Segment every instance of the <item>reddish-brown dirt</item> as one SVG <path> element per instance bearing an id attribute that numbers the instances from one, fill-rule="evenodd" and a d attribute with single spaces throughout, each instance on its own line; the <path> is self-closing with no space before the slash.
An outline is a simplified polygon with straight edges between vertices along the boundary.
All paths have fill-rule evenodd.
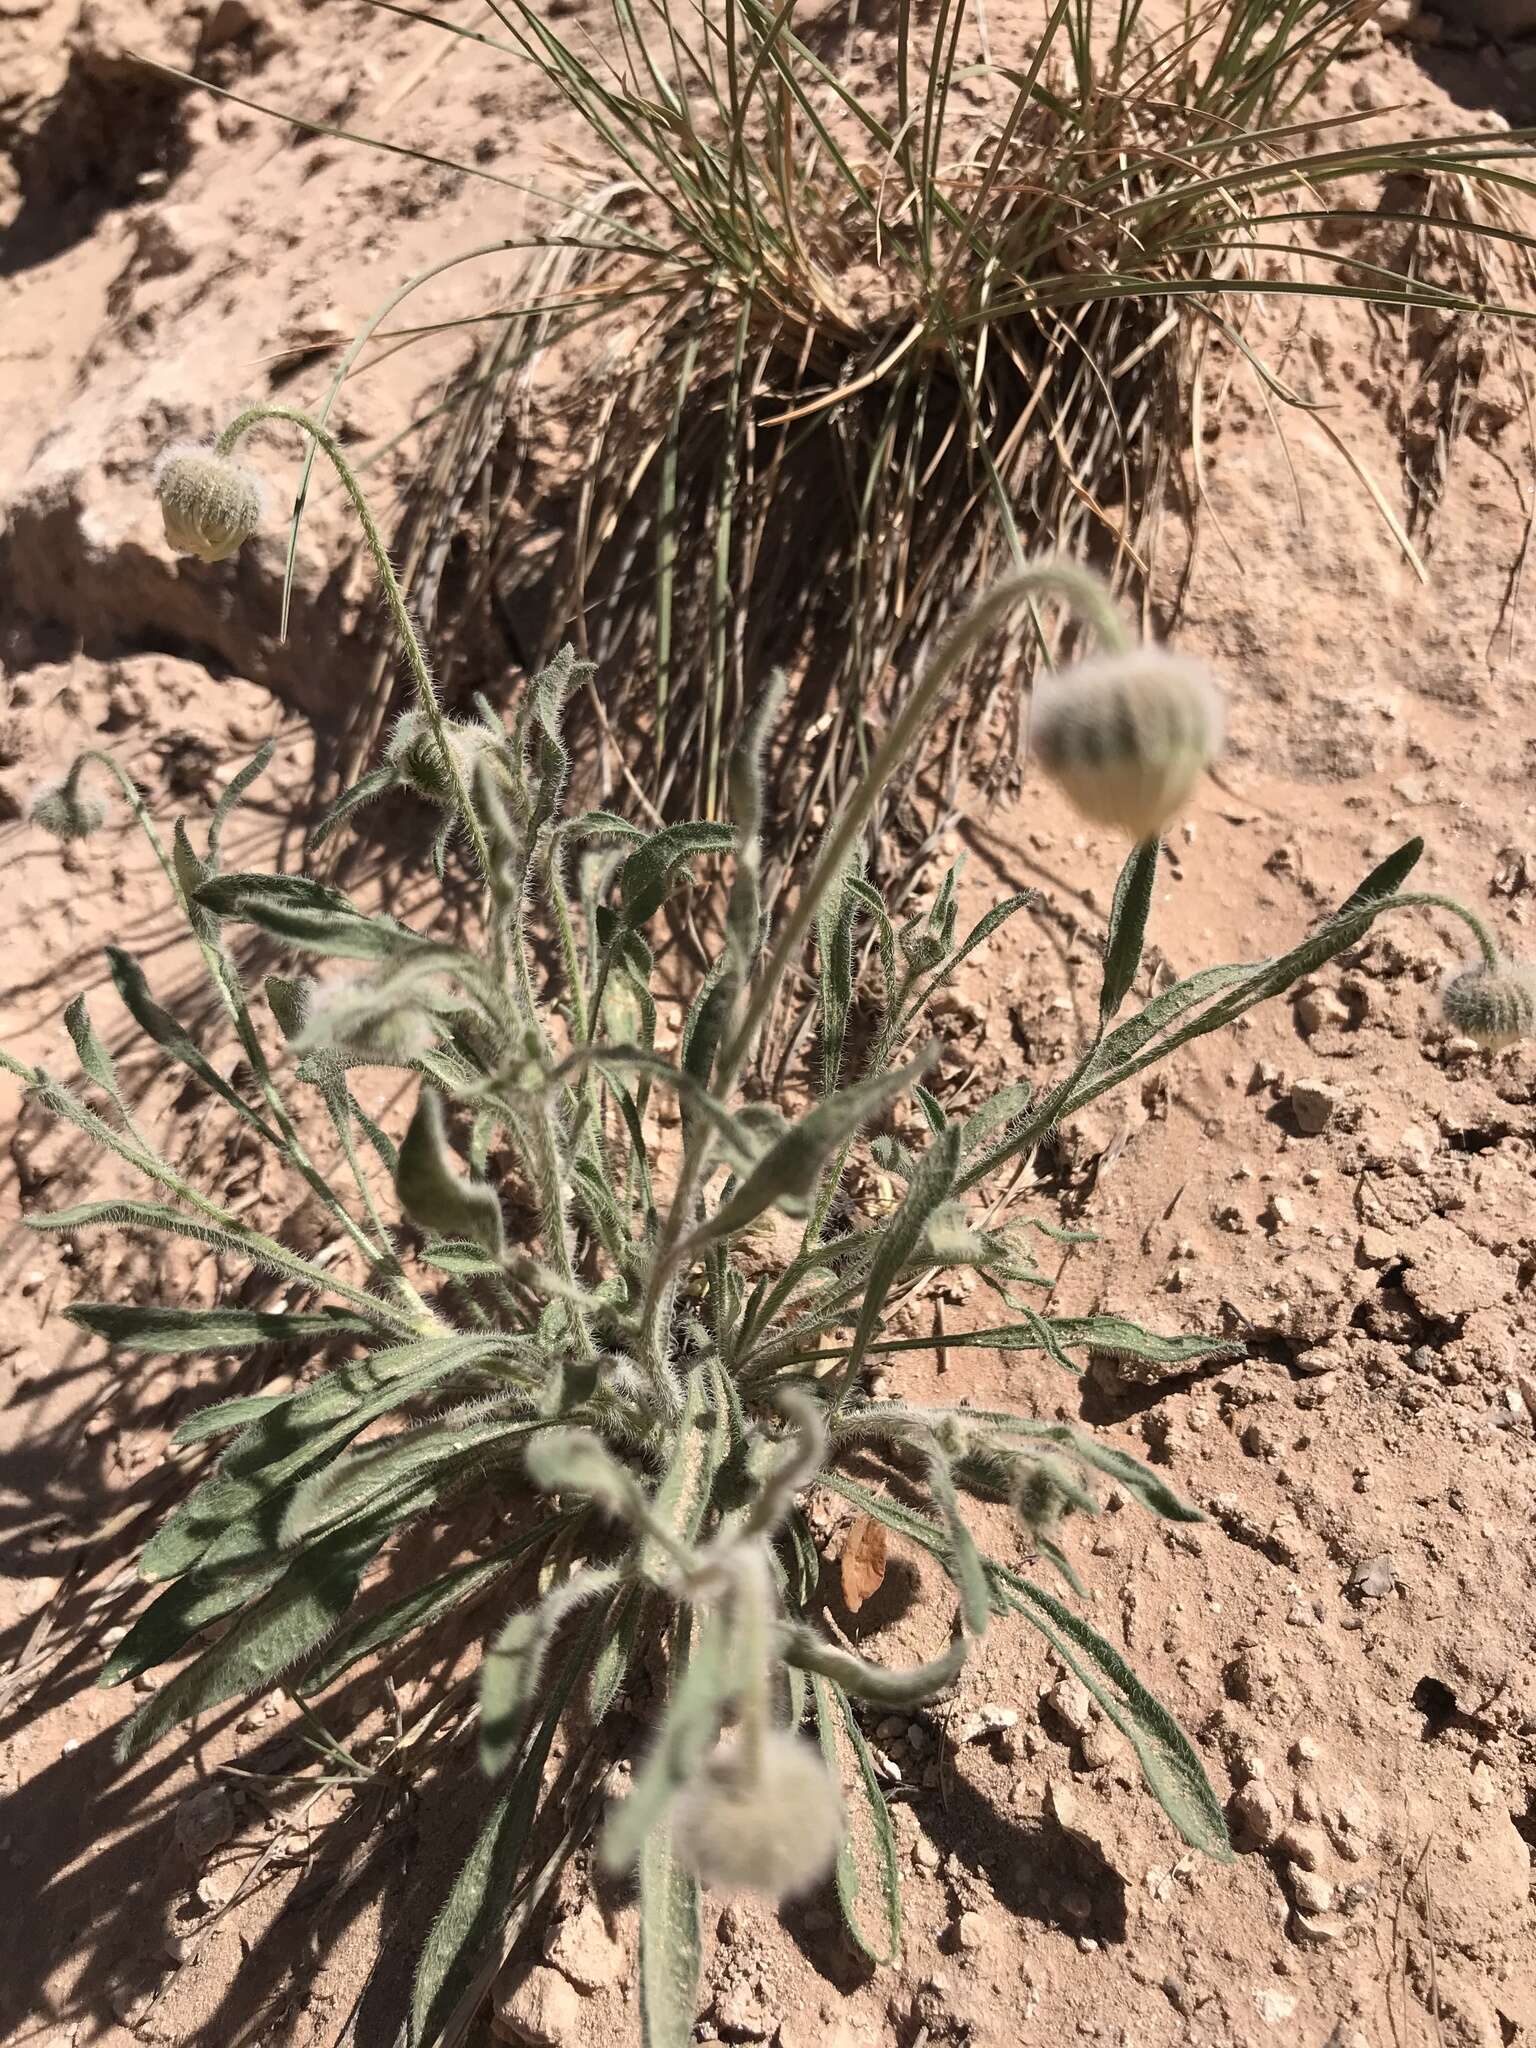
<path id="1" fill-rule="evenodd" d="M 1497 2048 L 1536 2041 L 1536 1704 L 1535 1049 L 1488 1057 L 1445 1036 L 1435 990 L 1466 949 L 1453 919 L 1403 914 L 1341 965 L 1088 1111 L 1035 1166 L 1034 1213 L 1098 1233 L 1065 1262 L 1054 1303 L 1244 1339 L 1247 1357 L 1159 1382 L 1099 1366 L 1081 1382 L 978 1348 L 901 1354 L 900 1390 L 1084 1420 L 1157 1464 L 1209 1517 L 1197 1528 L 1149 1523 L 1124 1504 L 1067 1532 L 1095 1622 L 1189 1729 L 1231 1814 L 1237 1857 L 1226 1867 L 1184 1854 L 1124 1749 L 1021 1625 L 993 1629 L 952 1699 L 873 1729 L 896 1818 L 908 1917 L 903 1960 L 875 1971 L 855 1959 L 824 1896 L 789 1912 L 712 1911 L 699 2036 L 812 2048 L 1091 2041 L 1123 2048 Z M 110 747 L 143 782 L 156 818 L 205 820 L 212 792 L 270 733 L 279 757 L 239 835 L 240 862 L 296 861 L 314 741 L 369 673 L 364 579 L 334 492 L 320 495 L 300 557 L 294 632 L 277 640 L 282 521 L 230 565 L 177 562 L 159 539 L 147 475 L 166 438 L 209 429 L 250 394 L 313 400 L 334 348 L 401 278 L 450 249 L 523 233 L 538 211 L 520 181 L 574 190 L 567 118 L 508 62 L 345 0 L 0 0 L 0 683 L 0 840 L 9 884 L 3 1041 L 18 1057 L 73 1071 L 61 1013 L 80 990 L 173 1153 L 319 1248 L 306 1207 L 131 1043 L 100 957 L 108 941 L 138 952 L 166 1004 L 202 1002 L 149 852 L 125 820 L 67 857 L 22 818 L 28 792 L 85 744 Z M 220 1282 L 207 1264 L 105 1239 L 33 1237 L 18 1217 L 118 1183 L 3 1080 L 6 1322 L 0 1333 L 0 2028 L 25 2043 L 389 2044 L 412 1945 L 484 1797 L 463 1751 L 407 1804 L 322 1762 L 285 1699 L 220 1711 L 120 1772 L 111 1737 L 140 1694 L 95 1690 L 95 1669 L 144 1600 L 131 1559 L 191 1462 L 167 1434 L 215 1385 L 212 1367 L 108 1362 L 58 1314 L 77 1297 L 207 1300 Z M 1204 447 L 1204 503 L 1176 638 L 1216 664 L 1231 688 L 1229 755 L 1171 840 L 1151 924 L 1150 975 L 1278 951 L 1401 839 L 1425 836 L 1424 887 L 1461 894 L 1521 953 L 1536 891 L 1536 700 L 1524 565 L 1536 488 L 1527 391 L 1474 337 L 1449 434 L 1392 320 L 1279 298 L 1255 317 L 1320 414 L 1286 413 L 1284 447 L 1255 393 L 1227 390 Z M 944 1015 L 946 1099 L 1068 1061 L 1086 1033 L 1118 852 L 1030 775 L 1017 795 L 958 822 L 965 913 L 1025 884 L 1043 895 L 964 975 Z M 1412 105 L 1419 126 L 1487 128 L 1536 116 L 1534 47 L 1365 38 L 1327 87 L 1336 113 Z M 637 2038 L 633 1912 L 571 1868 L 539 1964 L 507 2008 L 559 2048 Z M 506 186 L 288 130 L 133 67 L 130 50 L 191 64 L 233 91 L 496 171 Z M 392 436 L 466 360 L 469 343 L 450 332 L 359 381 L 342 417 L 357 441 Z M 934 1651 L 949 1629 L 948 1595 L 902 1558 L 860 1629 L 863 1647 L 899 1662 Z M 454 1668 L 451 1654 L 392 1695 L 368 1675 L 323 1709 L 361 1764 Z M 1443 467 L 1418 579 L 1340 445 L 1406 521 L 1405 451 Z M 491 305 L 518 272 L 512 251 L 437 286 L 422 321 Z M 919 1298 L 914 1329 L 964 1329 L 984 1307 L 960 1289 Z M 408 440 L 376 469 L 387 523 L 422 444 Z M 1033 9 L 993 7 L 993 45 L 1024 40 Z M 260 458 L 283 504 L 295 469 L 288 449 Z M 829 1503 L 821 1529 L 835 1558 L 846 1520 Z"/>

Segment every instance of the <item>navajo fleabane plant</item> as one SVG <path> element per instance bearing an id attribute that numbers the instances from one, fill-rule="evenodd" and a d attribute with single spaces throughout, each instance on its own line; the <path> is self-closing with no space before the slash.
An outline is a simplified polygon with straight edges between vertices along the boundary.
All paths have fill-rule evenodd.
<path id="1" fill-rule="evenodd" d="M 892 1310 L 945 1266 L 974 1271 L 1000 1319 L 945 1342 L 1040 1356 L 1061 1371 L 1097 1349 L 1179 1365 L 1236 1348 L 1202 1336 L 1158 1336 L 1119 1316 L 1055 1316 L 1037 1253 L 1050 1223 L 1010 1213 L 1011 1169 L 1082 1106 L 1358 944 L 1386 910 L 1442 900 L 1399 891 L 1422 848 L 1413 840 L 1286 954 L 1198 971 L 1122 1017 L 1136 983 L 1160 848 L 1138 842 L 1114 894 L 1096 1028 L 1066 1075 L 1045 1087 L 1022 1075 L 983 1102 L 940 1102 L 923 1014 L 966 957 L 1031 899 L 1014 895 L 960 937 L 953 870 L 931 908 L 896 927 L 861 870 L 862 838 L 882 786 L 921 734 L 944 685 L 1014 604 L 1049 593 L 1077 607 L 1104 644 L 1082 686 L 1090 720 L 1110 706 L 1105 745 L 1068 750 L 1083 787 L 1105 765 L 1122 826 L 1160 820 L 1216 738 L 1208 686 L 1170 658 L 1136 653 L 1101 586 L 1071 566 L 1045 561 L 998 585 L 946 640 L 770 933 L 760 912 L 761 755 L 777 703 L 769 687 L 730 762 L 731 822 L 640 827 L 566 806 L 562 707 L 582 670 L 568 651 L 528 684 L 508 727 L 486 705 L 472 728 L 445 720 L 386 554 L 341 451 L 299 415 L 257 408 L 221 437 L 221 457 L 266 418 L 291 420 L 334 461 L 358 511 L 417 690 L 416 714 L 338 813 L 403 780 L 434 798 L 482 893 L 478 944 L 460 944 L 367 910 L 314 879 L 225 870 L 221 835 L 270 746 L 223 793 L 204 839 L 178 821 L 169 849 L 129 777 L 107 756 L 198 945 L 239 1061 L 219 1063 L 155 1001 L 142 966 L 114 948 L 111 977 L 134 1021 L 286 1164 L 333 1216 L 346 1255 L 324 1268 L 195 1185 L 137 1124 L 82 998 L 66 1016 L 88 1089 L 6 1059 L 35 1095 L 145 1177 L 156 1198 L 96 1201 L 32 1220 L 48 1232 L 122 1226 L 189 1239 L 286 1284 L 281 1309 L 79 1303 L 72 1319 L 114 1344 L 148 1353 L 323 1352 L 294 1391 L 220 1400 L 181 1425 L 179 1441 L 223 1446 L 140 1558 L 158 1592 L 110 1655 L 104 1684 L 176 1662 L 119 1738 L 125 1761 L 220 1702 L 280 1685 L 310 1704 L 365 1658 L 392 1667 L 431 1629 L 483 1642 L 476 1698 L 449 1686 L 400 1737 L 388 1768 L 405 1778 L 474 1718 L 490 1810 L 418 1961 L 406 2030 L 415 2048 L 462 2039 L 501 1960 L 588 1833 L 608 1869 L 638 1874 L 642 2027 L 649 2048 L 683 2048 L 693 2025 L 703 1887 L 793 1896 L 832 1873 L 851 1939 L 881 1963 L 897 1955 L 901 1913 L 894 1836 L 859 1714 L 927 1700 L 953 1684 L 985 1631 L 1016 1616 L 1038 1631 L 1128 1740 L 1172 1825 L 1194 1849 L 1227 1855 L 1221 1808 L 1185 1735 L 1082 1615 L 1062 1525 L 1096 1510 L 1101 1475 L 1155 1516 L 1198 1519 L 1161 1476 L 1086 1431 L 1005 1411 L 929 1405 L 902 1395 Z M 810 1497 L 872 1517 L 940 1566 L 955 1590 L 948 1647 L 921 1668 L 888 1670 L 835 1643 L 822 1627 Z M 806 1100 L 749 1100 L 741 1082 L 781 984 L 815 938 L 821 1058 Z M 726 870 L 691 907 L 709 949 L 673 1055 L 657 1046 L 653 942 L 658 913 L 704 861 Z M 277 1039 L 259 1023 L 237 943 L 250 927 L 306 963 L 343 961 L 345 981 L 273 974 L 262 988 Z M 417 1078 L 413 1111 L 398 1147 L 353 1093 L 353 1074 L 378 1063 Z M 979 1545 L 966 1501 L 1011 1503 L 1016 1546 L 1063 1582 L 1057 1592 Z M 848 1166 L 866 1144 L 901 1192 L 892 1213 L 846 1226 Z M 623 1698 L 648 1727 L 626 1792 L 600 1811 Z M 774 1208 L 802 1222 L 798 1248 L 766 1266 L 760 1224 Z M 312 1153 L 293 1104 L 310 1089 L 331 1118 L 335 1146 Z M 425 1521 L 450 1565 L 422 1583 L 403 1533 Z M 489 1164 L 511 1156 L 523 1195 L 514 1229 Z M 676 1103 L 675 1141 L 650 1138 L 652 1103 Z M 226 529 L 214 509 L 186 542 L 207 553 Z M 875 1366 L 899 1379 L 895 1399 L 876 1395 Z"/>

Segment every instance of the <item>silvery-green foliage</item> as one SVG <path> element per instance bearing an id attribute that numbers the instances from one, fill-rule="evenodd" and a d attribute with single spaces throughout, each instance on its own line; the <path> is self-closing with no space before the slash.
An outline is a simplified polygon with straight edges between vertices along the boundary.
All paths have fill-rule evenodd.
<path id="1" fill-rule="evenodd" d="M 479 944 L 460 944 L 371 911 L 315 879 L 225 870 L 219 834 L 251 777 L 237 778 L 202 847 L 178 824 L 173 857 L 115 764 L 204 958 L 240 1076 L 160 1008 L 131 955 L 111 954 L 116 993 L 153 1044 L 217 1095 L 332 1215 L 345 1257 L 317 1264 L 194 1186 L 137 1124 L 82 1002 L 68 1018 L 85 1086 L 7 1060 L 42 1102 L 135 1168 L 150 1191 L 33 1218 L 46 1231 L 118 1226 L 182 1236 L 286 1283 L 286 1309 L 79 1304 L 73 1319 L 111 1345 L 171 1355 L 277 1345 L 321 1361 L 291 1392 L 215 1402 L 177 1433 L 223 1449 L 143 1551 L 141 1572 L 160 1589 L 113 1652 L 104 1683 L 183 1660 L 125 1726 L 119 1754 L 136 1756 L 180 1720 L 281 1681 L 311 1702 L 367 1656 L 387 1664 L 432 1629 L 480 1638 L 479 1758 L 490 1779 L 488 1815 L 419 1959 L 407 2031 L 416 2048 L 461 2038 L 492 1968 L 596 1813 L 614 1705 L 627 1696 L 650 1723 L 627 1793 L 600 1818 L 601 1860 L 639 1877 L 642 2023 L 649 2048 L 682 2048 L 693 2022 L 701 1885 L 730 1883 L 786 1896 L 833 1874 L 852 1938 L 878 1961 L 897 1954 L 901 1912 L 893 1832 L 854 1703 L 912 1706 L 954 1684 L 979 1636 L 1014 1616 L 1036 1628 L 1127 1737 L 1171 1823 L 1194 1849 L 1228 1854 L 1221 1809 L 1186 1736 L 1075 1608 L 983 1549 L 972 1502 L 1012 1504 L 1017 1542 L 1078 1594 L 1060 1533 L 1107 1479 L 1154 1516 L 1194 1518 L 1164 1479 L 1086 1432 L 1027 1416 L 875 1398 L 871 1374 L 925 1340 L 895 1334 L 891 1309 L 940 1267 L 965 1265 L 1000 1309 L 993 1326 L 947 1336 L 1074 1372 L 1093 1350 L 1181 1364 L 1233 1350 L 1221 1340 L 1159 1336 L 1120 1316 L 1057 1317 L 1038 1255 L 1049 1226 L 996 1208 L 1003 1175 L 1068 1114 L 1361 941 L 1415 862 L 1415 842 L 1283 957 L 1202 970 L 1131 1009 L 1159 852 L 1153 840 L 1132 851 L 1109 920 L 1098 1030 L 1068 1074 L 1040 1090 L 1024 1075 L 963 1109 L 934 1095 L 924 1009 L 958 963 L 1031 900 L 1019 895 L 962 934 L 952 872 L 929 908 L 896 929 L 858 858 L 871 786 L 836 821 L 782 928 L 765 932 L 758 897 L 761 758 L 774 695 L 742 736 L 729 772 L 735 820 L 643 829 L 567 806 L 563 705 L 585 672 L 569 652 L 529 683 L 509 722 L 446 723 L 381 551 L 376 555 L 421 701 L 334 817 L 401 781 L 431 800 L 484 892 Z M 917 1669 L 885 1670 L 832 1641 L 817 1621 L 819 1563 L 805 1504 L 821 1488 L 938 1563 L 955 1587 L 950 1648 Z M 743 1086 L 782 979 L 813 935 L 819 952 L 820 1045 L 806 1097 L 768 1104 Z M 683 889 L 709 946 L 675 1054 L 658 1049 L 654 987 L 663 908 Z M 426 1584 L 393 1574 L 404 1531 L 490 1511 L 503 1527 L 489 1553 L 461 1555 Z M 850 1160 L 868 1142 L 901 1190 L 890 1215 L 834 1226 Z M 353 1077 L 371 1064 L 416 1076 L 414 1108 L 399 1144 L 363 1108 Z M 240 963 L 251 930 L 293 956 L 262 990 L 278 1034 L 259 1021 Z M 772 1209 L 799 1221 L 799 1248 L 765 1272 L 760 1221 Z M 991 598 L 937 663 L 931 694 L 999 607 Z M 313 1155 L 293 1105 L 315 1096 L 335 1143 Z M 526 1200 L 515 1230 L 492 1161 L 512 1156 Z M 328 997 L 298 978 L 326 959 L 360 964 Z M 1082 573 L 1045 567 L 1003 594 L 1083 586 Z M 872 787 L 922 731 L 915 716 L 871 765 Z M 668 1146 L 646 1138 L 654 1104 L 677 1108 Z"/>

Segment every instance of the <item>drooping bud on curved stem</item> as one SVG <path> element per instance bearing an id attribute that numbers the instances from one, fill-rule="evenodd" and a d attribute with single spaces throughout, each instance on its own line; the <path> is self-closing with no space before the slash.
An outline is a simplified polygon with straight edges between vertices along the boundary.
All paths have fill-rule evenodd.
<path id="1" fill-rule="evenodd" d="M 761 1541 L 742 1545 L 735 1555 L 732 1612 L 741 1680 L 736 1695 L 738 1722 L 735 1740 L 721 1745 L 674 1799 L 670 1822 L 673 1851 L 680 1863 L 704 1884 L 729 1889 L 758 1891 L 777 1899 L 796 1896 L 822 1879 L 835 1857 L 846 1829 L 841 1797 L 819 1751 L 811 1743 L 772 1722 L 771 1695 L 773 1598 L 770 1565 Z"/>
<path id="2" fill-rule="evenodd" d="M 214 453 L 221 459 L 229 458 L 242 438 L 259 424 L 281 421 L 300 428 L 328 457 L 353 504 L 393 627 L 401 643 L 416 690 L 419 707 L 433 735 L 454 807 L 470 839 L 483 876 L 492 870 L 489 849 L 435 690 L 427 658 L 372 511 L 351 466 L 335 437 L 304 414 L 292 408 L 262 404 L 245 409 L 219 436 Z"/>
<path id="3" fill-rule="evenodd" d="M 1041 679 L 1035 691 L 1030 740 L 1042 765 L 1086 818 L 1122 831 L 1138 842 L 1160 835 L 1182 807 L 1220 748 L 1224 721 L 1221 693 L 1201 664 L 1153 646 L 1122 654 L 1100 656 Z"/>
<path id="4" fill-rule="evenodd" d="M 1500 1050 L 1536 1035 L 1536 969 L 1519 963 L 1479 961 L 1457 973 L 1443 988 L 1441 998 L 1443 1017 L 1457 1035 L 1471 1040 L 1487 1051 Z"/>
<path id="5" fill-rule="evenodd" d="M 261 523 L 265 501 L 259 479 L 220 447 L 213 450 L 188 441 L 167 448 L 156 466 L 155 482 L 168 542 L 178 552 L 190 554 L 209 564 L 230 559 Z"/>
<path id="6" fill-rule="evenodd" d="M 42 786 L 33 795 L 29 809 L 30 821 L 66 844 L 81 841 L 93 835 L 106 822 L 108 807 L 105 799 L 84 785 L 83 772 L 89 757 L 82 754 L 74 761 L 63 781 Z"/>

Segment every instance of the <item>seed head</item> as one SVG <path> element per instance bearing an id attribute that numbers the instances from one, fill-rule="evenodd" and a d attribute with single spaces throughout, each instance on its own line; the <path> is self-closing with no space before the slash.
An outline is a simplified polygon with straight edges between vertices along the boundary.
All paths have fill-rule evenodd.
<path id="1" fill-rule="evenodd" d="M 177 443 L 167 450 L 156 468 L 156 491 L 161 507 L 167 539 L 172 548 L 210 563 L 228 560 L 260 525 L 263 514 L 263 492 L 257 476 L 233 459 L 194 443 Z"/>
<path id="2" fill-rule="evenodd" d="M 89 838 L 103 825 L 110 812 L 105 798 L 84 787 L 78 776 L 73 775 L 62 782 L 48 784 L 35 791 L 29 809 L 30 821 L 63 842 L 69 843 Z"/>
<path id="3" fill-rule="evenodd" d="M 1454 1032 L 1489 1050 L 1499 1050 L 1536 1034 L 1536 968 L 1506 961 L 1492 967 L 1479 961 L 1459 972 L 1442 990 L 1442 1013 Z"/>
<path id="4" fill-rule="evenodd" d="M 1159 834 L 1179 811 L 1220 748 L 1223 729 L 1222 697 L 1215 682 L 1200 664 L 1151 646 L 1130 653 L 1100 656 L 1040 681 L 1035 690 L 1031 742 L 1041 763 L 1081 812 L 1093 821 L 1122 830 L 1138 841 Z"/>
<path id="5" fill-rule="evenodd" d="M 845 1821 L 841 1796 L 817 1748 L 782 1728 L 763 1737 L 758 1772 L 748 1773 L 743 1748 L 715 1752 L 698 1777 L 683 1787 L 672 1805 L 672 1846 L 678 1861 L 704 1884 L 724 1889 L 760 1891 L 778 1900 L 803 1894 L 828 1872 L 844 1837 Z"/>

